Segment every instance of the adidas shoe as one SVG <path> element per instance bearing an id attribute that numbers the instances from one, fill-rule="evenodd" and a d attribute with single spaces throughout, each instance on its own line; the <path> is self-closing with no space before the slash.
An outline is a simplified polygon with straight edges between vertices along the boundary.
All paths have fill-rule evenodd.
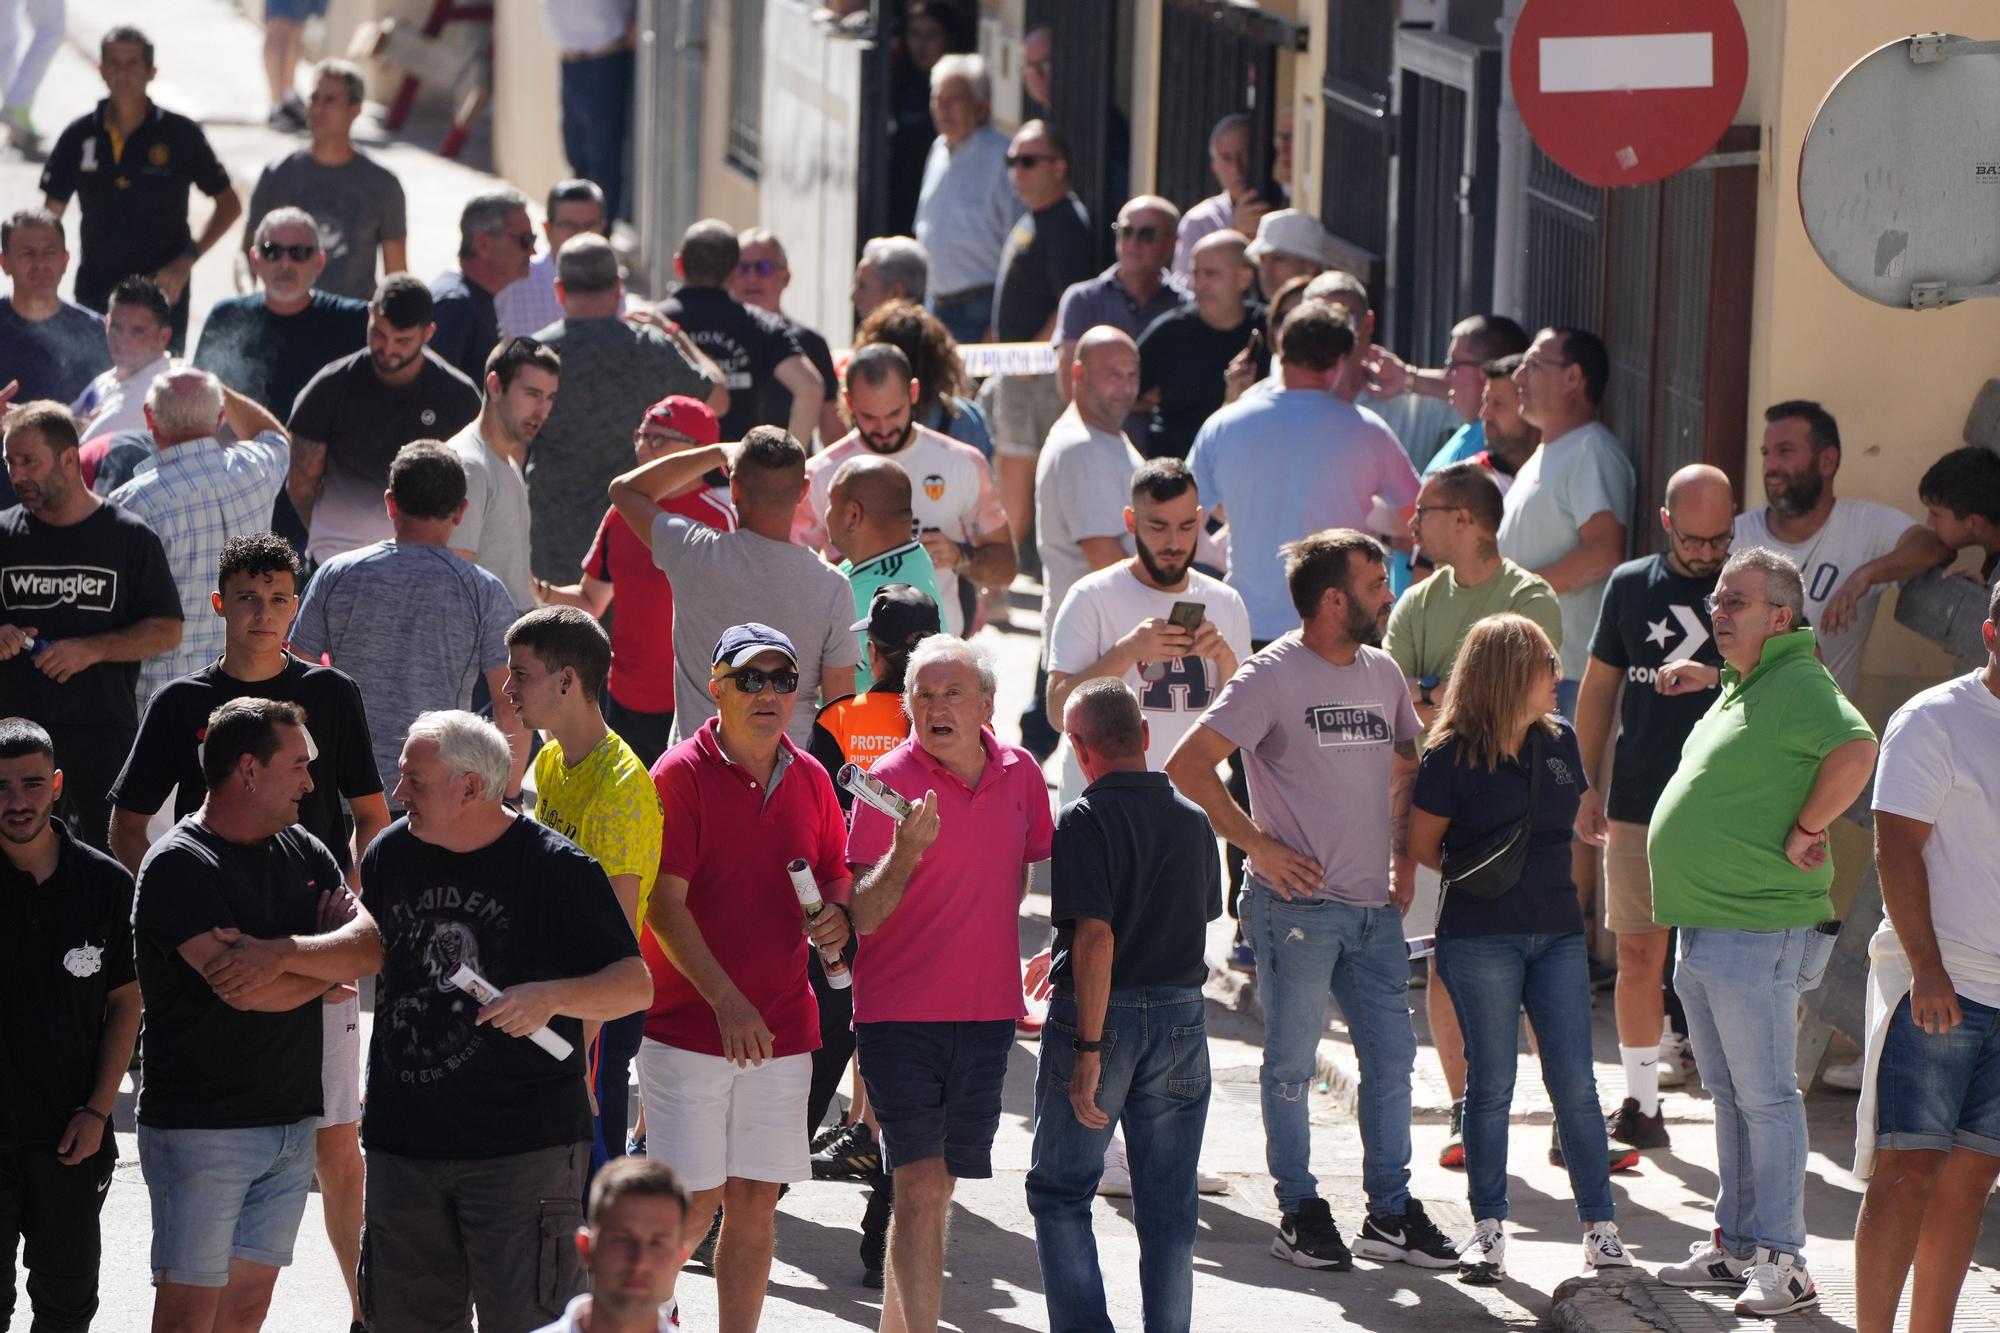
<path id="1" fill-rule="evenodd" d="M 1460 1252 L 1458 1258 L 1459 1282 L 1470 1285 L 1495 1285 L 1504 1279 L 1505 1238 L 1500 1219 L 1487 1218 L 1477 1222 L 1472 1236 Z"/>
<path id="2" fill-rule="evenodd" d="M 1458 1249 L 1427 1216 L 1418 1200 L 1410 1198 L 1402 1215 L 1368 1214 L 1353 1246 L 1353 1255 L 1381 1262 L 1401 1262 L 1423 1268 L 1451 1268 L 1458 1264 Z"/>
<path id="3" fill-rule="evenodd" d="M 1593 1224 L 1582 1239 L 1585 1268 L 1595 1270 L 1619 1267 L 1630 1268 L 1634 1266 L 1623 1246 L 1615 1221 L 1605 1221 Z"/>
<path id="4" fill-rule="evenodd" d="M 1666 1265 L 1658 1270 L 1658 1278 L 1668 1285 L 1685 1288 L 1742 1289 L 1752 1264 L 1751 1260 L 1735 1257 L 1722 1248 L 1718 1229 L 1706 1242 L 1698 1242 L 1690 1246 L 1690 1257 L 1685 1263 Z"/>
<path id="5" fill-rule="evenodd" d="M 1779 1253 L 1759 1246 L 1746 1276 L 1744 1288 L 1734 1307 L 1737 1316 L 1772 1317 L 1808 1308 L 1819 1303 L 1816 1287 L 1800 1256 Z"/>
<path id="6" fill-rule="evenodd" d="M 1455 1169 L 1464 1169 L 1465 1157 L 1463 1138 L 1463 1123 L 1464 1103 L 1462 1098 L 1452 1102 L 1448 1137 L 1439 1154 L 1438 1162 L 1441 1167 Z"/>
<path id="7" fill-rule="evenodd" d="M 856 1120 L 845 1126 L 819 1150 L 811 1154 L 810 1161 L 813 1177 L 822 1180 L 866 1178 L 880 1168 L 880 1150 L 874 1135 L 865 1121 Z"/>
<path id="8" fill-rule="evenodd" d="M 1304 1269 L 1346 1271 L 1351 1268 L 1351 1255 L 1331 1217 L 1329 1205 L 1322 1199 L 1313 1198 L 1302 1201 L 1295 1212 L 1283 1214 L 1277 1235 L 1272 1242 L 1271 1254 Z"/>

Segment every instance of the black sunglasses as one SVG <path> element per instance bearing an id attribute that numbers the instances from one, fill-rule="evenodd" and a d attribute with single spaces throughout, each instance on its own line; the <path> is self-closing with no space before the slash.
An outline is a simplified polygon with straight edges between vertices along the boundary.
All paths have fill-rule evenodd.
<path id="1" fill-rule="evenodd" d="M 1032 169 L 1047 161 L 1060 160 L 1055 154 L 1035 154 L 1031 153 L 1017 154 L 1009 153 L 1004 160 L 1007 168 L 1022 167 Z"/>
<path id="2" fill-rule="evenodd" d="M 318 252 L 319 248 L 316 244 L 302 244 L 286 245 L 268 241 L 258 243 L 257 250 L 260 258 L 267 262 L 274 262 L 282 257 L 301 263 L 308 261 Z"/>
<path id="3" fill-rule="evenodd" d="M 767 260 L 740 261 L 737 266 L 737 272 L 743 276 L 752 276 L 769 277 L 779 270 L 780 266 L 776 261 Z"/>
<path id="4" fill-rule="evenodd" d="M 1148 245 L 1158 239 L 1161 233 L 1159 228 L 1152 226 L 1142 226 L 1121 222 L 1113 225 L 1111 229 L 1117 240 L 1135 239 Z"/>
<path id="5" fill-rule="evenodd" d="M 767 684 L 778 694 L 789 695 L 797 692 L 800 678 L 797 670 L 785 670 L 767 671 L 755 668 L 744 668 L 725 673 L 740 692 L 753 695 L 763 692 Z"/>

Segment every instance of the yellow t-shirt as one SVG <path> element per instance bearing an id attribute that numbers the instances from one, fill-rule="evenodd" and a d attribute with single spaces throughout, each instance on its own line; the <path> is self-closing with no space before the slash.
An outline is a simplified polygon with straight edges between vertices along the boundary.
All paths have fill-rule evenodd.
<path id="1" fill-rule="evenodd" d="M 614 732 L 610 733 L 574 768 L 566 766 L 560 744 L 550 737 L 535 758 L 536 818 L 571 840 L 600 863 L 607 876 L 636 875 L 640 886 L 635 931 L 643 920 L 660 861 L 663 824 L 662 805 L 650 774 L 626 742 Z"/>

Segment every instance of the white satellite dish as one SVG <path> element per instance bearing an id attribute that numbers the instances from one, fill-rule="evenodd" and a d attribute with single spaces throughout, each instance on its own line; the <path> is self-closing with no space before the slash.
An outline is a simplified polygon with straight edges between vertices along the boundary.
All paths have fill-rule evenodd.
<path id="1" fill-rule="evenodd" d="M 1804 228 L 1821 259 L 1844 284 L 1867 298 L 1896 308 L 1925 309 L 2000 294 L 2000 43 L 1930 32 L 1883 45 L 1856 63 L 1829 89 L 1812 122 L 1801 154 L 1798 187 Z"/>

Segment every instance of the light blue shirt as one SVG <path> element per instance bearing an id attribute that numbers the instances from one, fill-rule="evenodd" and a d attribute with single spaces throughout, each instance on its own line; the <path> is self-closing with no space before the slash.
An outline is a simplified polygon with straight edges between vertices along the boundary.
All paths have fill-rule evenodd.
<path id="1" fill-rule="evenodd" d="M 1630 531 L 1636 474 L 1621 442 L 1600 422 L 1592 421 L 1540 446 L 1521 467 L 1507 493 L 1497 539 L 1500 555 L 1533 572 L 1543 569 L 1580 545 L 1579 530 L 1598 513 L 1608 512 Z M 1560 651 L 1565 679 L 1581 680 L 1608 575 L 1558 595 L 1563 615 L 1563 641 Z"/>
<path id="2" fill-rule="evenodd" d="M 1424 466 L 1422 475 L 1427 478 L 1447 466 L 1471 459 L 1486 448 L 1482 420 L 1476 419 L 1462 425 L 1431 458 Z"/>
<path id="3" fill-rule="evenodd" d="M 1282 389 L 1232 404 L 1210 417 L 1197 435 L 1189 457 L 1203 505 L 1224 507 L 1231 536 L 1226 581 L 1242 596 L 1249 611 L 1253 640 L 1273 640 L 1300 623 L 1286 583 L 1280 546 L 1328 528 L 1364 529 L 1376 496 L 1399 509 L 1415 502 L 1419 481 L 1395 434 L 1374 414 L 1318 389 Z"/>
<path id="4" fill-rule="evenodd" d="M 915 220 L 915 236 L 930 254 L 928 290 L 934 295 L 947 295 L 996 284 L 1002 248 L 1015 222 L 1028 210 L 1012 186 L 1005 163 L 1010 141 L 988 122 L 952 149 L 941 135 L 933 141 L 925 165 Z"/>

